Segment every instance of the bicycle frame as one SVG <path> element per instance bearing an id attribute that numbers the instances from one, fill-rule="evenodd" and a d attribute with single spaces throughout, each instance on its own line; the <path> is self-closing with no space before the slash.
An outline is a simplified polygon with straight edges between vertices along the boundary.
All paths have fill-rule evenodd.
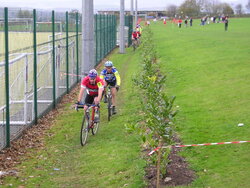
<path id="1" fill-rule="evenodd" d="M 108 107 L 107 105 L 108 109 L 108 121 L 110 121 L 110 117 L 112 116 L 112 108 L 111 110 L 112 106 L 112 97 L 111 88 L 112 87 L 108 86 L 107 93 L 106 94 L 108 102 Z"/>
<path id="2" fill-rule="evenodd" d="M 87 105 L 88 107 L 84 113 L 83 119 L 82 122 L 80 138 L 82 147 L 83 146 L 86 144 L 89 131 L 91 130 L 93 136 L 94 135 L 98 132 L 97 131 L 99 126 L 99 119 L 98 121 L 98 122 L 95 122 L 95 116 L 97 112 L 98 119 L 99 117 L 100 119 L 100 110 L 99 112 L 100 107 L 97 105 L 91 104 L 93 105 Z M 84 108 L 84 105 L 78 105 L 77 104 L 76 109 L 78 112 L 78 108 Z M 90 112 L 91 108 L 92 110 L 91 115 Z"/>

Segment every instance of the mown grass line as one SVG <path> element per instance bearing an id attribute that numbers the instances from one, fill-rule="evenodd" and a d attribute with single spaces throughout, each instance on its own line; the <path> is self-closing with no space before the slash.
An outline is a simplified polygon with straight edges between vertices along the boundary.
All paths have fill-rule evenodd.
<path id="1" fill-rule="evenodd" d="M 183 143 L 188 144 L 243 140 L 249 140 L 250 130 L 249 126 L 250 122 L 249 112 L 250 106 L 250 102 L 249 98 L 250 92 L 250 68 L 249 64 L 250 46 L 250 30 L 249 19 L 231 19 L 229 23 L 229 31 L 225 33 L 223 24 L 212 24 L 202 27 L 196 22 L 193 28 L 179 28 L 169 25 L 165 26 L 161 23 L 154 25 L 152 23 L 152 28 L 157 45 L 162 69 L 168 76 L 167 88 L 167 92 L 177 96 L 176 104 L 180 106 L 180 112 L 177 116 L 177 131 L 180 135 Z M 197 178 L 190 187 L 249 187 L 250 183 L 249 177 L 250 173 L 249 169 L 250 165 L 249 156 L 250 144 L 245 144 L 223 145 L 185 148 L 182 153 L 188 160 L 191 164 L 191 166 L 197 173 Z M 238 127 L 237 123 L 244 123 L 245 127 Z"/>
<path id="2" fill-rule="evenodd" d="M 117 50 L 110 58 L 121 74 L 122 80 L 121 90 L 119 91 L 118 108 L 118 114 L 112 117 L 110 122 L 107 121 L 107 112 L 106 105 L 102 104 L 101 123 L 99 131 L 96 136 L 91 136 L 86 146 L 80 147 L 80 126 L 82 117 L 81 113 L 70 109 L 71 104 L 67 104 L 60 116 L 56 120 L 55 124 L 49 132 L 53 136 L 46 138 L 46 144 L 43 150 L 34 152 L 31 151 L 30 157 L 18 167 L 20 172 L 19 178 L 8 178 L 4 181 L 6 185 L 11 183 L 13 186 L 24 185 L 27 187 L 92 187 L 144 187 L 144 168 L 146 164 L 142 156 L 139 142 L 137 136 L 127 134 L 124 127 L 125 123 L 134 123 L 139 121 L 137 115 L 140 108 L 137 100 L 136 93 L 133 89 L 132 81 L 132 77 L 137 69 L 139 64 L 139 58 L 138 54 L 131 51 L 131 49 L 127 49 L 127 54 L 118 54 Z"/>

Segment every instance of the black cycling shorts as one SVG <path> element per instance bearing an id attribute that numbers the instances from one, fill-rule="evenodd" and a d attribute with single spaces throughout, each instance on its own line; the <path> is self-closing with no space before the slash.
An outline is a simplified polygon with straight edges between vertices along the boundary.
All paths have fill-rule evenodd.
<path id="1" fill-rule="evenodd" d="M 87 94 L 85 98 L 85 104 L 93 104 L 94 100 L 94 98 L 98 96 L 99 95 L 91 95 Z"/>
<path id="2" fill-rule="evenodd" d="M 108 86 L 115 87 L 116 85 L 116 80 L 112 82 L 110 82 L 106 81 L 107 85 Z"/>

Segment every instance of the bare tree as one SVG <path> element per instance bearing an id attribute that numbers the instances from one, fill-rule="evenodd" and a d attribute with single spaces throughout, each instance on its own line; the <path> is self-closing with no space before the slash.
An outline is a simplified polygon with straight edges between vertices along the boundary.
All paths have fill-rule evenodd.
<path id="1" fill-rule="evenodd" d="M 199 2 L 195 0 L 185 0 L 180 6 L 178 10 L 179 13 L 183 16 L 193 16 L 191 17 L 199 16 L 200 14 L 200 10 L 201 8 Z"/>
<path id="2" fill-rule="evenodd" d="M 166 9 L 166 15 L 170 17 L 175 17 L 176 13 L 177 15 L 177 11 L 178 7 L 175 5 L 169 5 Z"/>
<path id="3" fill-rule="evenodd" d="M 243 14 L 243 8 L 241 4 L 237 4 L 235 8 L 236 14 L 241 15 Z"/>
<path id="4" fill-rule="evenodd" d="M 32 18 L 32 13 L 30 11 L 26 10 L 21 10 L 21 8 L 18 12 L 17 17 L 20 18 Z"/>
<path id="5" fill-rule="evenodd" d="M 246 7 L 250 12 L 250 0 L 248 0 L 248 2 L 246 6 Z"/>
<path id="6" fill-rule="evenodd" d="M 220 6 L 220 2 L 217 0 L 203 0 L 203 5 L 202 3 L 203 10 L 209 14 L 214 15 L 218 14 L 219 12 Z"/>
<path id="7" fill-rule="evenodd" d="M 222 13 L 225 15 L 233 15 L 234 13 L 234 11 L 231 6 L 227 3 L 223 3 L 221 4 L 222 8 Z"/>

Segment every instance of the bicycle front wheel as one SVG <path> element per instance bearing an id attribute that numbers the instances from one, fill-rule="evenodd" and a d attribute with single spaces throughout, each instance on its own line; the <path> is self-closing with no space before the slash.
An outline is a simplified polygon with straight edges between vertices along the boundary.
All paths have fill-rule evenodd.
<path id="1" fill-rule="evenodd" d="M 86 144 L 89 130 L 89 125 L 88 127 L 89 123 L 88 118 L 85 116 L 83 116 L 82 125 L 81 127 L 80 138 L 81 145 L 84 146 Z"/>
<path id="2" fill-rule="evenodd" d="M 132 45 L 133 47 L 133 51 L 135 51 L 136 47 L 136 45 L 133 41 Z"/>
<path id="3" fill-rule="evenodd" d="M 91 128 L 92 134 L 93 135 L 95 135 L 97 132 L 99 127 L 100 121 L 100 109 L 96 112 L 95 113 L 97 114 L 99 121 L 94 123 L 94 125 L 92 129 Z"/>
<path id="4" fill-rule="evenodd" d="M 112 98 L 110 97 L 108 97 L 108 121 L 110 121 L 110 118 L 112 114 L 112 108 L 111 110 L 112 106 Z"/>

